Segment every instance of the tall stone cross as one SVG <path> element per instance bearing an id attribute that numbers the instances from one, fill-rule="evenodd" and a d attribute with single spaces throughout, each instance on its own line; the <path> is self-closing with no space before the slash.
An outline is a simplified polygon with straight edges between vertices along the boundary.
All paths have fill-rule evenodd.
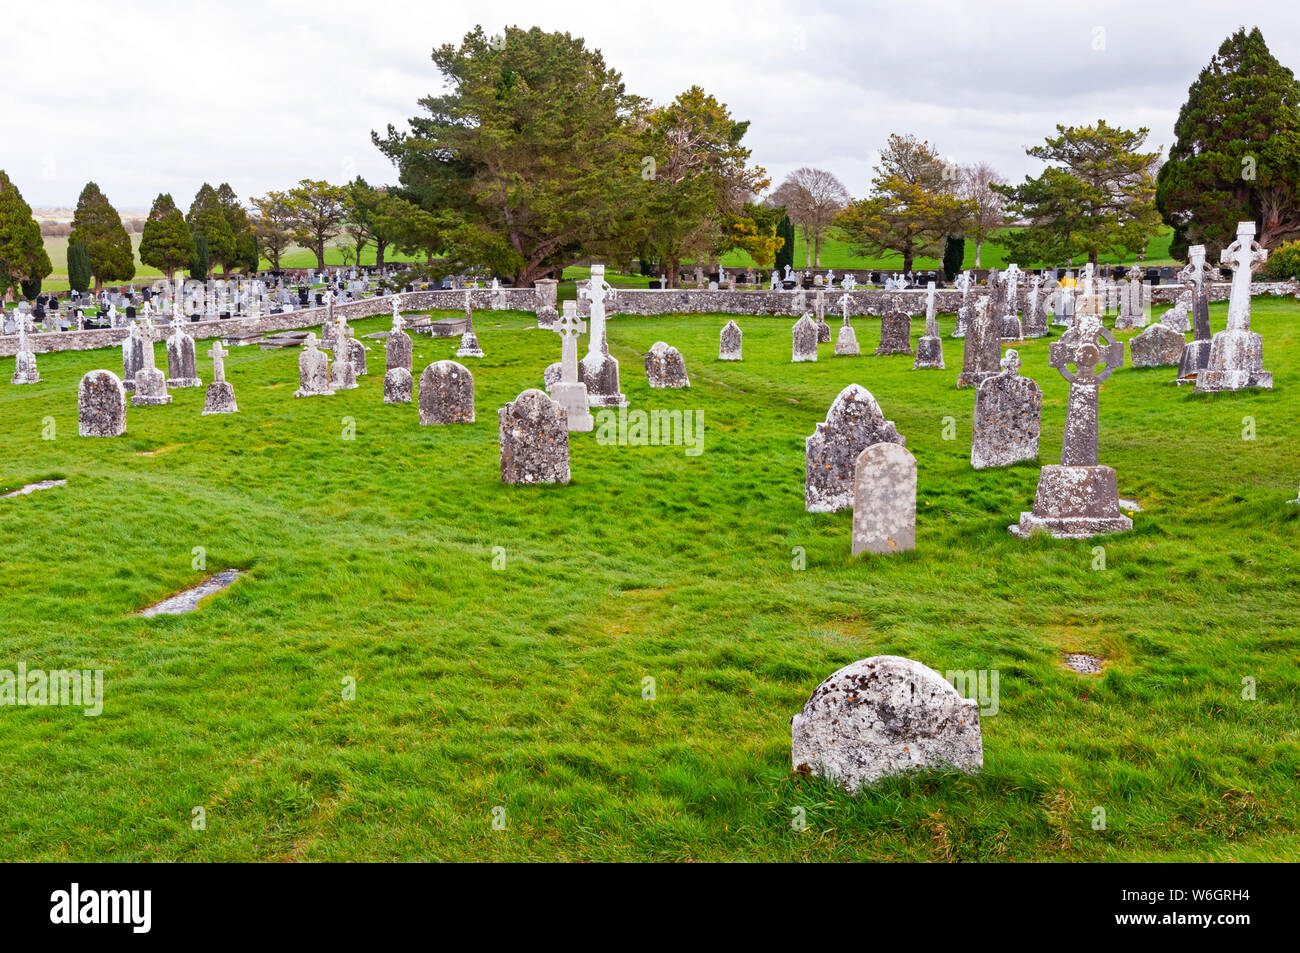
<path id="1" fill-rule="evenodd" d="M 354 334 L 353 329 L 348 325 L 345 317 L 341 314 L 334 322 L 333 346 L 336 360 L 349 360 L 349 340 Z"/>
<path id="2" fill-rule="evenodd" d="M 1087 313 L 1078 316 L 1076 323 L 1051 345 L 1049 362 L 1070 384 L 1061 460 L 1062 466 L 1096 466 L 1098 462 L 1098 421 L 1099 385 L 1123 364 L 1124 347 L 1102 323 L 1099 315 Z"/>
<path id="3" fill-rule="evenodd" d="M 590 319 L 590 332 L 588 357 L 608 353 L 606 333 L 605 292 L 613 288 L 604 281 L 604 264 L 592 264 L 591 275 L 587 288 L 583 289 L 583 296 L 589 301 Z"/>
<path id="4" fill-rule="evenodd" d="M 213 359 L 213 378 L 215 382 L 225 382 L 224 369 L 224 357 L 229 355 L 229 351 L 223 348 L 221 338 L 216 338 L 207 355 Z"/>
<path id="5" fill-rule="evenodd" d="M 1228 330 L 1250 331 L 1250 294 L 1251 274 L 1267 259 L 1267 252 L 1254 239 L 1256 228 L 1254 220 L 1239 222 L 1236 241 L 1221 251 L 1220 262 L 1234 269 L 1229 301 L 1227 326 Z"/>
<path id="6" fill-rule="evenodd" d="M 1211 333 L 1208 311 L 1208 283 L 1213 280 L 1212 270 L 1206 261 L 1206 249 L 1204 245 L 1193 245 L 1188 248 L 1188 264 L 1181 269 L 1178 276 L 1180 282 L 1192 292 L 1193 331 L 1195 340 L 1211 340 Z"/>
<path id="7" fill-rule="evenodd" d="M 398 300 L 395 295 L 393 299 L 392 312 L 393 319 L 392 324 L 392 331 L 397 332 L 403 331 L 404 326 L 403 319 L 398 307 Z"/>
<path id="8" fill-rule="evenodd" d="M 962 293 L 962 305 L 964 306 L 969 292 L 974 284 L 973 279 L 969 270 L 960 273 L 954 284 L 955 288 Z"/>
<path id="9" fill-rule="evenodd" d="M 1018 278 L 1021 273 L 1019 267 L 1013 262 L 1008 265 L 1003 276 L 1003 280 L 1006 287 L 1006 305 L 1007 313 L 1013 315 L 1017 312 Z"/>
<path id="10" fill-rule="evenodd" d="M 566 383 L 574 383 L 578 381 L 577 336 L 586 331 L 587 325 L 578 317 L 576 301 L 564 301 L 563 312 L 555 327 L 562 339 L 562 381 Z"/>
<path id="11" fill-rule="evenodd" d="M 937 336 L 938 333 L 936 319 L 936 281 L 929 281 L 927 285 L 926 308 L 926 317 L 925 334 L 928 336 Z"/>
<path id="12" fill-rule="evenodd" d="M 850 303 L 849 295 L 845 294 L 841 296 L 840 303 L 844 327 L 850 327 L 849 307 Z"/>

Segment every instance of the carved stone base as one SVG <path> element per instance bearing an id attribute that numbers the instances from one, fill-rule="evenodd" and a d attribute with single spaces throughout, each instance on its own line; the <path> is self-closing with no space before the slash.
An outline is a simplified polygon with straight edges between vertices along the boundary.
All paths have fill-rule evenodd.
<path id="1" fill-rule="evenodd" d="M 224 381 L 213 381 L 208 387 L 205 396 L 205 405 L 202 415 L 225 414 L 237 413 L 238 409 L 232 384 Z"/>
<path id="2" fill-rule="evenodd" d="M 1132 530 L 1132 520 L 1120 513 L 1116 471 L 1108 466 L 1078 466 L 1048 465 L 1041 469 L 1032 512 L 1022 512 L 1019 524 L 1009 526 L 1009 532 L 1014 536 L 1027 538 L 1036 532 L 1045 532 L 1056 538 L 1080 539 Z"/>
<path id="3" fill-rule="evenodd" d="M 1211 346 L 1207 366 L 1197 374 L 1195 390 L 1199 392 L 1211 392 L 1258 388 L 1272 389 L 1273 383 L 1272 373 L 1263 370 L 1261 335 L 1255 332 L 1228 329 L 1215 334 Z"/>
<path id="4" fill-rule="evenodd" d="M 937 336 L 923 335 L 917 342 L 915 359 L 913 369 L 945 369 L 942 347 L 942 339 Z"/>

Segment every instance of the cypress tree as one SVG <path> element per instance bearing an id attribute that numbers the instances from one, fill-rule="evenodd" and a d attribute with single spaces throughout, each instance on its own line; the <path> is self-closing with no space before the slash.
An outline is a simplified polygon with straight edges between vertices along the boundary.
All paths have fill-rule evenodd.
<path id="1" fill-rule="evenodd" d="M 83 242 L 70 242 L 67 255 L 67 263 L 68 277 L 70 288 L 79 292 L 87 292 L 90 287 L 92 274 L 89 253 Z"/>
<path id="2" fill-rule="evenodd" d="M 1259 243 L 1268 248 L 1300 230 L 1300 82 L 1270 54 L 1260 30 L 1242 28 L 1227 38 L 1190 88 L 1175 125 L 1176 141 L 1157 179 L 1156 203 L 1164 221 L 1175 229 L 1170 254 L 1182 259 L 1189 244 L 1205 244 L 1211 256 L 1235 239 L 1237 221 L 1255 220 Z"/>
<path id="3" fill-rule="evenodd" d="M 170 194 L 160 194 L 155 199 L 144 228 L 139 251 L 141 262 L 161 270 L 171 281 L 176 270 L 190 265 L 194 260 L 194 240 L 182 214 L 176 206 Z"/>
<path id="4" fill-rule="evenodd" d="M 787 214 L 783 214 L 777 229 L 777 235 L 785 240 L 780 250 L 776 253 L 774 265 L 775 269 L 783 276 L 785 268 L 788 264 L 792 269 L 794 260 L 795 227 Z"/>
<path id="5" fill-rule="evenodd" d="M 194 237 L 194 255 L 190 268 L 190 278 L 199 281 L 206 281 L 211 268 L 210 254 L 206 237 L 201 233 L 196 233 Z"/>
<path id="6" fill-rule="evenodd" d="M 942 267 L 946 281 L 952 282 L 961 270 L 964 260 L 964 252 L 965 240 L 963 236 L 950 236 L 946 238 L 942 261 Z"/>
<path id="7" fill-rule="evenodd" d="M 119 215 L 95 182 L 89 182 L 82 191 L 74 216 L 70 241 L 82 242 L 88 251 L 97 290 L 104 282 L 127 281 L 135 276 L 135 260 L 130 238 L 123 225 Z"/>
<path id="8" fill-rule="evenodd" d="M 0 169 L 0 298 L 10 289 L 34 278 L 42 279 L 52 272 L 52 264 L 45 250 L 39 224 L 34 220 L 30 208 L 4 171 Z"/>
<path id="9" fill-rule="evenodd" d="M 231 229 L 217 192 L 205 182 L 199 190 L 187 216 L 187 222 L 197 246 L 200 235 L 204 240 L 209 271 L 213 262 L 227 265 L 235 260 L 235 237 Z M 209 276 L 205 273 L 200 278 L 204 281 Z"/>

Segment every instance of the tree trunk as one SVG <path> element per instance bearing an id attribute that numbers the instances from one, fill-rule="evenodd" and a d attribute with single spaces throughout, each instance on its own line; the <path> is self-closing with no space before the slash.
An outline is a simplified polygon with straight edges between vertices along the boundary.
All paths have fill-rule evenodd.
<path id="1" fill-rule="evenodd" d="M 812 268 L 812 243 L 809 239 L 809 230 L 807 226 L 803 226 L 805 246 L 805 270 Z"/>
<path id="2" fill-rule="evenodd" d="M 979 269 L 981 266 L 981 252 L 983 240 L 977 240 L 974 261 L 974 268 Z"/>
<path id="3" fill-rule="evenodd" d="M 814 233 L 814 252 L 815 268 L 821 268 L 820 255 L 822 244 L 822 235 L 820 231 Z"/>
<path id="4" fill-rule="evenodd" d="M 909 249 L 903 252 L 903 272 L 910 273 L 912 269 L 913 257 L 913 250 Z"/>
<path id="5" fill-rule="evenodd" d="M 376 257 L 376 264 L 377 268 L 382 269 L 385 263 L 385 252 L 387 243 L 376 239 L 377 254 Z"/>
<path id="6" fill-rule="evenodd" d="M 680 258 L 674 256 L 669 258 L 668 283 L 668 288 L 678 288 L 678 275 L 680 267 Z"/>

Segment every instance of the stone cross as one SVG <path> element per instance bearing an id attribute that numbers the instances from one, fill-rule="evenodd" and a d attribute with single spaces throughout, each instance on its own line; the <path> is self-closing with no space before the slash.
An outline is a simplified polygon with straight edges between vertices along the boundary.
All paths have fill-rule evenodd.
<path id="1" fill-rule="evenodd" d="M 849 296 L 846 294 L 841 296 L 840 303 L 844 327 L 850 327 L 849 307 L 850 303 Z"/>
<path id="2" fill-rule="evenodd" d="M 352 337 L 354 333 L 344 316 L 340 315 L 334 322 L 335 331 L 334 336 L 334 344 L 336 359 L 348 360 L 349 348 L 348 339 Z"/>
<path id="3" fill-rule="evenodd" d="M 225 382 L 224 369 L 224 357 L 229 355 L 229 351 L 223 348 L 221 339 L 217 337 L 212 347 L 208 352 L 208 356 L 212 358 L 213 362 L 213 374 L 215 382 Z"/>
<path id="4" fill-rule="evenodd" d="M 1193 245 L 1188 248 L 1188 264 L 1181 269 L 1178 276 L 1180 282 L 1191 291 L 1194 339 L 1207 341 L 1211 339 L 1211 332 L 1208 313 L 1208 283 L 1213 280 L 1212 269 L 1206 262 L 1206 249 L 1204 245 Z"/>
<path id="5" fill-rule="evenodd" d="M 1254 239 L 1256 228 L 1254 220 L 1239 222 L 1236 241 L 1221 251 L 1220 262 L 1234 269 L 1230 293 L 1227 326 L 1228 330 L 1250 331 L 1250 294 L 1251 274 L 1267 259 L 1267 252 Z"/>
<path id="6" fill-rule="evenodd" d="M 1070 384 L 1061 461 L 1062 466 L 1098 466 L 1098 419 L 1099 385 L 1123 364 L 1124 347 L 1102 323 L 1099 315 L 1088 313 L 1080 316 L 1075 324 L 1051 345 L 1049 362 Z M 1071 373 L 1069 365 L 1075 365 L 1075 370 Z"/>
<path id="7" fill-rule="evenodd" d="M 564 301 L 563 312 L 554 328 L 562 337 L 562 381 L 568 383 L 578 382 L 577 336 L 586 331 L 587 325 L 577 315 L 577 301 Z"/>
<path id="8" fill-rule="evenodd" d="M 590 333 L 588 355 L 593 356 L 608 353 L 606 333 L 605 292 L 614 290 L 604 279 L 604 264 L 592 264 L 591 269 L 591 277 L 586 288 L 581 293 L 589 301 L 590 323 Z"/>
<path id="9" fill-rule="evenodd" d="M 929 336 L 937 336 L 938 333 L 936 319 L 936 281 L 929 281 L 927 285 L 926 308 L 926 329 L 925 334 Z"/>
<path id="10" fill-rule="evenodd" d="M 968 294 L 974 283 L 971 273 L 968 270 L 961 273 L 954 282 L 954 287 L 962 293 L 962 302 L 964 306 Z"/>

